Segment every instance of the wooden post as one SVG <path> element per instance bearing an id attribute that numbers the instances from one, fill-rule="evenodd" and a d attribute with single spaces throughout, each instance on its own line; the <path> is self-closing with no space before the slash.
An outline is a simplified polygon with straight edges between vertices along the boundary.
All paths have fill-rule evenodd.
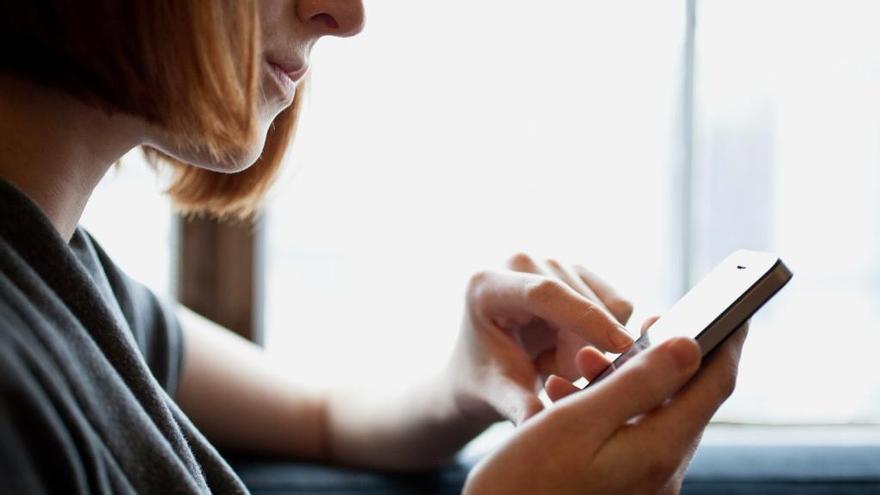
<path id="1" fill-rule="evenodd" d="M 260 316 L 261 282 L 258 272 L 260 240 L 262 232 L 262 222 L 220 222 L 206 217 L 180 218 L 180 240 L 178 274 L 178 296 L 181 303 L 194 311 L 258 344 L 262 344 L 262 333 Z"/>

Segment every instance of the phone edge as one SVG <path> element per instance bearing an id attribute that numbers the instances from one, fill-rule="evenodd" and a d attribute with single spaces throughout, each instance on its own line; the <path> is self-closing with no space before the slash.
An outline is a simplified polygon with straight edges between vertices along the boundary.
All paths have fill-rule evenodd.
<path id="1" fill-rule="evenodd" d="M 773 266 L 714 320 L 695 337 L 701 348 L 702 354 L 705 357 L 765 305 L 793 278 L 793 274 L 778 256 Z M 767 289 L 765 297 L 756 299 L 760 301 L 752 310 L 742 309 L 743 302 L 751 300 L 758 289 L 762 291 L 761 296 L 765 294 L 764 289 Z M 596 379 L 588 383 L 580 390 L 585 390 L 592 385 L 607 377 L 609 368 L 613 368 L 617 358 L 598 374 Z M 722 327 L 718 326 L 731 319 L 739 323 Z M 706 341 L 706 337 L 702 337 L 708 333 L 712 333 L 713 340 Z M 779 282 L 775 285 L 769 284 L 777 276 Z M 715 329 L 719 328 L 727 328 L 721 331 Z M 733 318 L 744 314 L 742 318 Z M 716 340 L 715 333 L 719 336 Z M 637 341 L 634 345 L 639 345 Z M 736 311 L 735 315 L 731 314 Z"/>

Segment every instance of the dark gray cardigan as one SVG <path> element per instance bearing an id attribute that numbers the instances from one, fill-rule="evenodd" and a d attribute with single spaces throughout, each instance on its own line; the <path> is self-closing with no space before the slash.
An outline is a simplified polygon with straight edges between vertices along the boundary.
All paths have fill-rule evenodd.
<path id="1" fill-rule="evenodd" d="M 153 493 L 243 493 L 247 491 L 233 471 L 172 401 L 182 366 L 182 335 L 176 318 L 148 289 L 121 273 L 89 234 L 78 228 L 70 242 L 66 244 L 39 208 L 16 188 L 0 178 L 0 493 L 62 493 L 66 494 Z"/>

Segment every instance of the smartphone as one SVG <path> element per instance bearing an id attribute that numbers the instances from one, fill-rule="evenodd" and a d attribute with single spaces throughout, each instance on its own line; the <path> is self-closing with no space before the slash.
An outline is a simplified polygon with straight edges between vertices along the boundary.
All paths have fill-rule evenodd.
<path id="1" fill-rule="evenodd" d="M 633 344 L 631 348 L 617 357 L 610 365 L 584 388 L 599 382 L 619 368 L 640 352 L 674 337 L 684 336 L 696 339 L 704 357 L 748 320 L 792 278 L 792 273 L 776 254 L 745 250 L 739 250 L 727 257 L 655 322 L 653 326 Z"/>

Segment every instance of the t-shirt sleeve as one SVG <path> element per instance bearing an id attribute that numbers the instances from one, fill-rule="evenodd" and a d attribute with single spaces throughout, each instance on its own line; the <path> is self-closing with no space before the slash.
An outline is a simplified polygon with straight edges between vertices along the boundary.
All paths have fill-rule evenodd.
<path id="1" fill-rule="evenodd" d="M 119 269 L 97 242 L 89 234 L 89 239 L 93 246 L 122 313 L 130 328 L 134 338 L 152 373 L 170 397 L 175 397 L 183 367 L 183 338 L 181 326 L 171 304 L 161 299 L 143 284 L 135 280 Z"/>
<path id="2" fill-rule="evenodd" d="M 128 297 L 124 300 L 120 299 L 120 306 L 141 351 L 151 371 L 161 385 L 171 397 L 175 396 L 182 371 L 183 361 L 183 339 L 182 330 L 177 316 L 169 303 L 160 299 L 147 287 L 125 275 L 121 274 L 127 286 Z"/>

